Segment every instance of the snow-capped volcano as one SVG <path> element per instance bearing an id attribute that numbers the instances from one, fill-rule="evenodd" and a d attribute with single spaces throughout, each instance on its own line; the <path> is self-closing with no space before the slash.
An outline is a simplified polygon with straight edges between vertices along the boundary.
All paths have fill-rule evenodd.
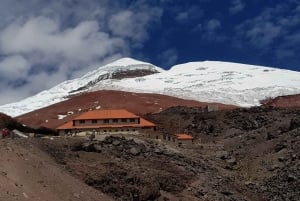
<path id="1" fill-rule="evenodd" d="M 28 98 L 16 103 L 7 104 L 0 107 L 0 111 L 13 116 L 17 116 L 61 101 L 67 99 L 72 95 L 88 91 L 92 91 L 108 89 L 138 92 L 157 93 L 169 95 L 187 99 L 192 99 L 205 102 L 215 102 L 238 105 L 247 107 L 251 106 L 258 105 L 259 101 L 269 97 L 273 97 L 300 93 L 300 72 L 278 69 L 274 68 L 234 63 L 213 61 L 193 62 L 173 66 L 170 70 L 166 71 L 149 63 L 139 61 L 129 58 L 123 58 L 86 74 L 83 77 L 66 81 L 48 90 L 43 91 L 34 96 Z"/>
<path id="2" fill-rule="evenodd" d="M 143 92 L 159 93 L 178 97 L 206 102 L 216 102 L 237 105 L 247 107 L 259 105 L 260 101 L 266 98 L 300 93 L 300 72 L 279 69 L 267 67 L 257 66 L 226 62 L 210 61 L 192 62 L 173 66 L 170 70 L 136 79 L 110 80 L 106 80 L 93 87 L 92 90 L 110 89 L 112 88 L 121 89 L 126 91 Z"/>
<path id="3" fill-rule="evenodd" d="M 78 93 L 81 93 L 93 87 L 98 82 L 108 79 L 113 78 L 115 74 L 122 73 L 139 72 L 143 71 L 145 74 L 149 74 L 163 72 L 164 70 L 160 68 L 149 63 L 144 62 L 140 61 L 130 58 L 123 58 L 108 64 L 104 66 L 99 67 L 95 70 L 90 72 L 79 78 L 65 81 L 52 88 L 48 90 L 45 90 L 31 97 L 29 97 L 21 101 L 14 103 L 6 104 L 0 107 L 0 111 L 11 116 L 16 116 L 27 113 L 31 111 L 57 103 L 62 101 L 68 99 L 70 95 L 74 95 Z"/>

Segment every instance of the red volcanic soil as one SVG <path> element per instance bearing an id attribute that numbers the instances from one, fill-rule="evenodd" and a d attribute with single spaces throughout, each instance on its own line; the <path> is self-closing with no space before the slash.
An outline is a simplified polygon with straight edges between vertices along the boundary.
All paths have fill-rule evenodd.
<path id="1" fill-rule="evenodd" d="M 297 95 L 280 96 L 273 99 L 270 99 L 262 101 L 262 104 L 265 106 L 271 106 L 281 108 L 296 107 L 300 107 L 300 94 L 295 94 Z"/>
<path id="2" fill-rule="evenodd" d="M 192 100 L 186 100 L 165 95 L 145 93 L 136 93 L 120 91 L 104 90 L 103 91 L 91 92 L 75 96 L 65 101 L 22 115 L 16 118 L 18 121 L 31 126 L 43 126 L 51 128 L 55 128 L 77 116 L 83 112 L 93 109 L 126 109 L 129 111 L 139 115 L 143 115 L 149 113 L 155 113 L 174 106 L 203 107 L 210 105 L 217 105 L 220 110 L 228 110 L 236 108 L 236 106 L 213 103 L 205 103 Z M 58 119 L 58 115 L 68 115 L 62 119 Z"/>

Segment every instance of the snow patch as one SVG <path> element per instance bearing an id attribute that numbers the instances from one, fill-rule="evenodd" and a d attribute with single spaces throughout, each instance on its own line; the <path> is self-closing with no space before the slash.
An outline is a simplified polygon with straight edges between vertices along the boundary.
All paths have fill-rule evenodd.
<path id="1" fill-rule="evenodd" d="M 57 115 L 58 119 L 61 120 L 68 116 L 69 115 Z"/>

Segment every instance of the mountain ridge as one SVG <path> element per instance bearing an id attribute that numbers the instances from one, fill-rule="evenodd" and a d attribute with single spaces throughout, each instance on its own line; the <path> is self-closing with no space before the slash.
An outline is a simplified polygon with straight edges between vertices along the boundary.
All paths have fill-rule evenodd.
<path id="1" fill-rule="evenodd" d="M 65 81 L 48 90 L 45 90 L 31 97 L 29 97 L 21 101 L 0 106 L 0 111 L 12 116 L 16 116 L 66 100 L 71 96 L 81 93 L 102 90 L 116 90 L 133 92 L 152 93 L 163 94 L 175 97 L 206 102 L 215 102 L 245 107 L 249 107 L 259 105 L 261 101 L 267 98 L 300 93 L 300 72 L 273 68 L 269 67 L 251 65 L 228 62 L 214 61 L 190 62 L 173 66 L 169 70 L 165 70 L 152 64 L 129 58 L 123 58 L 106 65 L 98 67 L 96 70 L 88 72 L 83 77 Z M 112 74 L 120 72 L 127 74 L 130 71 L 144 71 L 147 73 L 140 73 L 136 76 L 127 76 L 122 75 L 121 79 L 115 79 Z"/>

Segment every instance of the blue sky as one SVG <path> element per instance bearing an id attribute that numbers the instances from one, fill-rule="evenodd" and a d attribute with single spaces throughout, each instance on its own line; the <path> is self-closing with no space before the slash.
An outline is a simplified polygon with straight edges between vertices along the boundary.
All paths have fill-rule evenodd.
<path id="1" fill-rule="evenodd" d="M 122 57 L 131 57 L 152 63 L 156 65 L 167 69 L 175 64 L 193 61 L 214 60 L 235 62 L 276 67 L 300 71 L 300 61 L 298 57 L 300 53 L 300 0 L 184 0 L 138 0 L 134 1 L 126 0 L 58 0 L 54 1 L 34 0 L 19 1 L 15 0 L 1 0 L 0 9 L 0 89 L 1 97 L 0 104 L 16 101 L 53 86 L 65 80 L 78 77 L 98 66 Z"/>

